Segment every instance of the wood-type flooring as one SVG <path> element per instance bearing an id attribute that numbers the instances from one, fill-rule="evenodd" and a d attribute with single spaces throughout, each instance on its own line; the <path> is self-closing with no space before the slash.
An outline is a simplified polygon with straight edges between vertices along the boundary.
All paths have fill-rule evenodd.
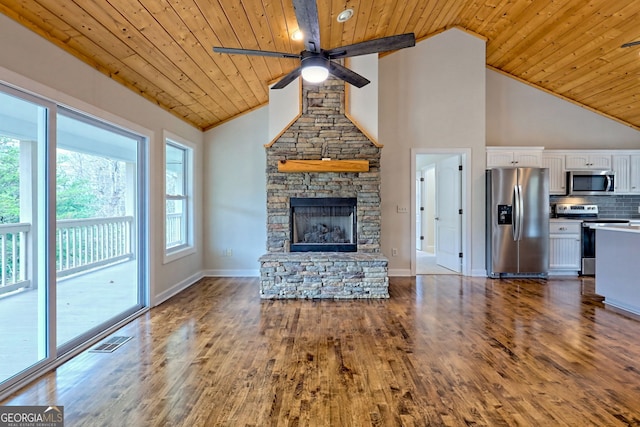
<path id="1" fill-rule="evenodd" d="M 116 334 L 134 337 L 114 353 L 104 354 L 84 352 L 4 401 L 3 405 L 64 405 L 66 426 L 517 426 L 617 426 L 640 425 L 640 321 L 614 312 L 586 295 L 593 290 L 593 279 L 503 280 L 443 275 L 391 279 L 389 300 L 312 301 L 308 300 L 259 300 L 257 278 L 207 278 L 123 327 Z"/>

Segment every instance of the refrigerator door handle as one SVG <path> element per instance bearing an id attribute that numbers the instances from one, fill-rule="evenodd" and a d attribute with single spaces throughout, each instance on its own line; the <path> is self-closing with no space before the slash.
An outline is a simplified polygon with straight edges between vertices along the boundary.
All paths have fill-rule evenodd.
<path id="1" fill-rule="evenodd" d="M 521 185 L 518 185 L 519 204 L 518 211 L 518 218 L 519 222 L 518 231 L 518 240 L 522 239 L 523 230 L 524 226 L 524 208 L 525 210 L 524 203 L 523 194 Z"/>
<path id="2" fill-rule="evenodd" d="M 514 237 L 514 241 L 518 241 L 521 240 L 522 228 L 523 224 L 522 197 L 522 189 L 521 185 L 514 185 L 514 208 L 513 219 Z"/>
<path id="3" fill-rule="evenodd" d="M 518 222 L 517 218 L 518 206 L 518 186 L 514 185 L 513 189 L 512 204 L 513 208 L 512 217 L 512 230 L 513 240 L 516 241 L 518 240 Z"/>

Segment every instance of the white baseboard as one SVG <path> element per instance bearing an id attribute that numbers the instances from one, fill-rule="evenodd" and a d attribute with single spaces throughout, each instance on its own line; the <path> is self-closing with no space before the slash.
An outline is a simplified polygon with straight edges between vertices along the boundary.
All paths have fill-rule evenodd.
<path id="1" fill-rule="evenodd" d="M 410 277 L 411 275 L 411 270 L 409 269 L 389 269 L 388 272 L 388 276 L 393 277 Z"/>
<path id="2" fill-rule="evenodd" d="M 191 276 L 176 284 L 170 288 L 157 295 L 152 302 L 152 308 L 158 305 L 181 292 L 197 282 L 205 276 L 201 271 Z"/>
<path id="3" fill-rule="evenodd" d="M 487 273 L 486 269 L 473 269 L 471 275 L 473 277 L 487 277 Z"/>
<path id="4" fill-rule="evenodd" d="M 570 277 L 574 277 L 578 276 L 578 272 L 576 271 L 570 270 L 572 271 L 549 271 L 548 276 L 551 277 L 563 277 L 561 276 Z"/>
<path id="5" fill-rule="evenodd" d="M 208 277 L 260 277 L 260 272 L 258 269 L 254 270 L 235 270 L 218 269 L 214 270 L 206 270 L 203 272 L 203 276 Z"/>

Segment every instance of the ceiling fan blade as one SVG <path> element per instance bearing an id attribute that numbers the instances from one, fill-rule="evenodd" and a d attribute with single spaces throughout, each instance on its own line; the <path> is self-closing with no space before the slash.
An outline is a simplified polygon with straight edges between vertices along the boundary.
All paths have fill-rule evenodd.
<path id="1" fill-rule="evenodd" d="M 217 53 L 234 54 L 238 54 L 260 56 L 266 56 L 273 57 L 286 58 L 299 59 L 301 55 L 281 52 L 265 51 L 259 50 L 241 49 L 233 48 L 217 47 L 213 47 L 213 51 Z"/>
<path id="2" fill-rule="evenodd" d="M 320 52 L 320 40 L 319 21 L 316 0 L 293 0 L 293 4 L 299 29 L 303 34 L 305 42 L 305 46 L 307 51 L 318 53 Z"/>
<path id="3" fill-rule="evenodd" d="M 356 87 L 360 88 L 371 82 L 364 77 L 353 71 L 341 65 L 336 63 L 330 62 L 329 67 L 329 72 L 334 76 L 347 82 Z"/>
<path id="4" fill-rule="evenodd" d="M 396 50 L 405 48 L 415 46 L 415 35 L 411 33 L 404 34 L 386 37 L 362 42 L 332 49 L 325 52 L 330 59 L 350 57 L 388 51 Z"/>
<path id="5" fill-rule="evenodd" d="M 288 74 L 284 76 L 284 77 L 271 87 L 273 89 L 281 89 L 285 87 L 299 77 L 301 73 L 301 67 L 298 67 Z"/>
<path id="6" fill-rule="evenodd" d="M 621 46 L 622 48 L 631 47 L 636 45 L 640 45 L 640 40 L 638 41 L 630 42 L 626 43 Z"/>

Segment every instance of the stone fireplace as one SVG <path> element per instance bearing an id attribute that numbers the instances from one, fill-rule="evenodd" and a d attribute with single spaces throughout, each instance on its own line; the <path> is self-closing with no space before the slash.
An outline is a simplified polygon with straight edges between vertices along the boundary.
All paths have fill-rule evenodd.
<path id="1" fill-rule="evenodd" d="M 388 298 L 388 261 L 380 252 L 381 219 L 380 198 L 380 150 L 345 114 L 345 82 L 331 78 L 321 85 L 303 85 L 302 115 L 267 149 L 267 253 L 260 258 L 261 288 L 261 298 Z M 368 163 L 368 170 L 353 172 L 333 172 L 329 166 L 346 160 Z M 280 170 L 283 163 L 314 161 L 314 167 L 307 170 L 289 172 Z"/>
<path id="2" fill-rule="evenodd" d="M 291 239 L 290 252 L 357 252 L 356 238 L 357 234 L 356 211 L 356 198 L 290 198 L 290 233 Z"/>

